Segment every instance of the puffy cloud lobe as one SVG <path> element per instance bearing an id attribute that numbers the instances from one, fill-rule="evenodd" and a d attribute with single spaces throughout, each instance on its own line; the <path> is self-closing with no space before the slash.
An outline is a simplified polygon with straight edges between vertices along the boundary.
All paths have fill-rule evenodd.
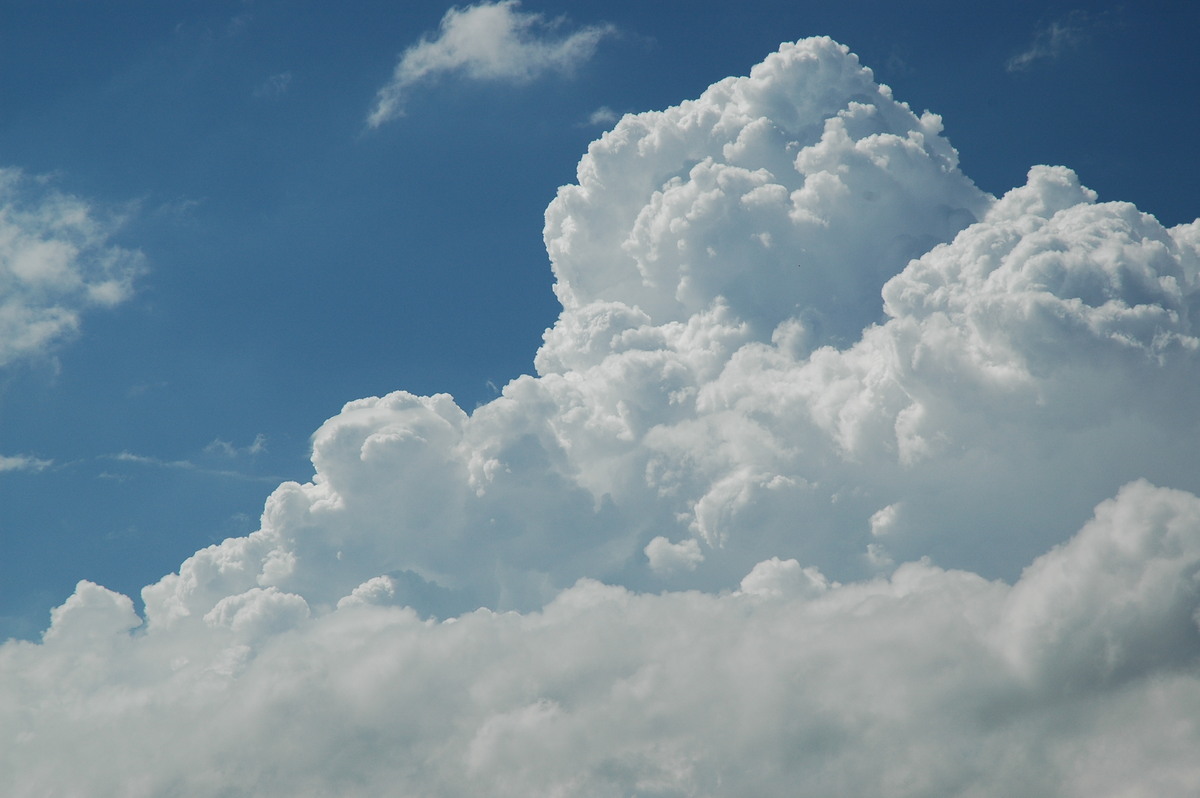
<path id="1" fill-rule="evenodd" d="M 887 310 L 892 316 L 964 316 L 993 344 L 1007 347 L 996 359 L 1018 362 L 1053 348 L 1073 357 L 1082 337 L 1129 351 L 1132 356 L 1161 364 L 1175 351 L 1194 352 L 1200 344 L 1192 329 L 1197 283 L 1190 251 L 1149 216 L 1124 203 L 1093 204 L 1096 195 L 1080 185 L 1069 169 L 1039 167 L 1031 171 L 1029 184 L 1006 195 L 990 212 L 986 224 L 965 232 L 952 245 L 936 249 L 892 281 L 883 289 Z M 983 327 L 990 321 L 995 327 L 1020 313 L 1025 324 L 1007 325 L 1008 331 Z"/>
<path id="2" fill-rule="evenodd" d="M 142 256 L 109 243 L 116 225 L 98 218 L 91 207 L 82 200 L 54 191 L 14 169 L 0 169 L 0 367 L 22 358 L 40 355 L 78 330 L 82 311 L 95 307 L 112 307 L 130 296 L 133 279 L 143 270 Z"/>
<path id="3" fill-rule="evenodd" d="M 1129 679 L 1157 668 L 1195 665 L 1200 650 L 1200 503 L 1193 494 L 1156 489 L 1144 481 L 1127 484 L 1115 499 L 1100 504 L 1093 521 L 1069 542 L 1034 561 L 1008 598 L 1001 637 L 1013 661 L 1034 680 L 1053 687 L 1092 688 L 1109 681 Z"/>
<path id="4" fill-rule="evenodd" d="M 690 539 L 677 543 L 673 543 L 663 536 L 658 536 L 651 540 L 644 550 L 651 569 L 657 573 L 667 575 L 680 570 L 693 571 L 704 558 L 696 539 Z"/>
<path id="5" fill-rule="evenodd" d="M 930 113 L 917 117 L 846 50 L 825 38 L 784 45 L 743 78 L 729 78 L 709 88 L 700 98 L 659 113 L 628 115 L 594 144 L 578 167 L 578 185 L 563 187 L 547 211 L 545 235 L 565 313 L 560 325 L 593 302 L 620 303 L 646 313 L 653 324 L 684 320 L 721 298 L 764 339 L 782 321 L 799 315 L 826 340 L 853 340 L 865 325 L 879 319 L 879 285 L 914 258 L 976 219 L 986 207 L 986 199 L 957 168 L 957 154 L 940 135 L 941 119 Z M 558 369 L 556 340 L 550 339 L 537 360 L 541 373 Z"/>
<path id="6" fill-rule="evenodd" d="M 73 595 L 63 604 L 51 611 L 51 625 L 43 637 L 48 642 L 59 640 L 77 641 L 81 639 L 87 641 L 108 639 L 141 625 L 142 621 L 134 611 L 130 598 L 83 579 L 79 582 Z"/>
<path id="7" fill-rule="evenodd" d="M 1168 230 L 1126 203 L 1099 203 L 1069 169 L 1041 167 L 1001 199 L 984 196 L 962 175 L 933 115 L 914 116 L 840 45 L 822 38 L 784 46 L 744 78 L 727 79 L 677 109 L 626 117 L 581 160 L 578 185 L 562 189 L 547 212 L 546 236 L 564 309 L 537 356 L 538 375 L 514 379 L 497 399 L 467 415 L 448 397 L 398 393 L 351 402 L 313 436 L 313 481 L 280 485 L 267 502 L 260 531 L 201 550 L 144 592 L 144 627 L 127 599 L 85 582 L 55 615 L 43 642 L 0 646 L 0 729 L 16 730 L 0 752 L 0 792 L 146 795 L 178 793 L 530 795 L 880 794 L 1188 794 L 1200 779 L 1194 718 L 1200 707 L 1200 483 L 1193 404 L 1200 378 L 1194 319 L 1200 271 L 1200 222 Z M 174 739 L 146 766 L 145 743 Z"/>
<path id="8" fill-rule="evenodd" d="M 342 609 L 347 607 L 379 604 L 386 605 L 392 603 L 396 594 L 395 580 L 386 576 L 379 576 L 368 580 L 354 589 L 351 594 L 339 600 L 337 608 Z"/>
<path id="9" fill-rule="evenodd" d="M 210 625 L 227 627 L 237 635 L 250 638 L 259 638 L 288 629 L 309 616 L 309 608 L 304 599 L 297 595 L 282 592 L 272 586 L 267 588 L 252 588 L 244 593 L 223 598 L 204 616 L 204 621 Z"/>
<path id="10" fill-rule="evenodd" d="M 825 591 L 829 586 L 828 580 L 814 566 L 802 567 L 795 559 L 781 560 L 777 557 L 772 558 L 759 563 L 741 580 L 740 591 L 744 594 L 762 597 L 777 598 L 784 596 L 797 596 L 812 597 Z"/>
<path id="11" fill-rule="evenodd" d="M 1156 220 L 1125 203 L 1093 204 L 1094 194 L 1080 185 L 1074 173 L 1062 168 L 1035 167 L 1027 186 L 1014 190 L 995 205 L 984 222 L 961 233 L 952 244 L 935 248 L 883 287 L 886 311 L 899 322 L 918 321 L 927 336 L 947 336 L 928 345 L 930 359 L 958 349 L 974 362 L 952 365 L 959 374 L 974 372 L 975 380 L 1009 396 L 1023 392 L 1042 406 L 1065 404 L 1069 398 L 1051 393 L 1078 390 L 1078 369 L 1121 368 L 1149 379 L 1192 377 L 1198 343 L 1191 321 L 1197 301 L 1194 240 L 1189 241 L 1189 228 L 1163 229 Z M 1098 390 L 1120 391 L 1124 382 L 1095 375 Z M 1087 398 L 1075 397 L 1074 413 Z M 1150 398 L 1134 396 L 1126 405 Z M 1091 407 L 1092 414 L 1105 412 L 1102 407 Z"/>
<path id="12" fill-rule="evenodd" d="M 376 127 L 403 114 L 404 97 L 414 86 L 440 75 L 458 73 L 475 80 L 496 80 L 520 83 L 529 81 L 551 71 L 568 71 L 592 56 L 599 42 L 616 30 L 610 25 L 587 26 L 560 38 L 554 35 L 563 20 L 546 21 L 541 14 L 520 12 L 518 0 L 501 0 L 494 3 L 485 2 L 463 8 L 451 8 L 443 17 L 437 37 L 426 37 L 403 53 L 391 79 L 378 93 L 376 103 L 367 120 L 370 127 Z"/>

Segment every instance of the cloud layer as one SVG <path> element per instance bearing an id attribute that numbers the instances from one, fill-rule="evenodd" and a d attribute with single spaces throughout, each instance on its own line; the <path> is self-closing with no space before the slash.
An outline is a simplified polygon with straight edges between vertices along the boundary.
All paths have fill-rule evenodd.
<path id="1" fill-rule="evenodd" d="M 365 586 L 335 611 L 312 617 L 302 597 L 266 587 L 224 599 L 189 633 L 128 635 L 138 621 L 128 599 L 85 581 L 56 615 L 43 644 L 9 643 L 2 649 L 4 729 L 17 730 L 4 748 L 6 795 L 478 795 L 886 795 L 1187 795 L 1200 778 L 1194 717 L 1200 705 L 1196 673 L 1200 499 L 1139 481 L 1103 505 L 1070 543 L 1037 559 L 1014 586 L 918 562 L 901 566 L 890 577 L 838 586 L 791 560 L 762 562 L 731 592 L 642 594 L 584 579 L 534 614 L 477 611 L 440 624 L 393 605 L 384 579 Z"/>
<path id="2" fill-rule="evenodd" d="M 558 34 L 564 24 L 562 19 L 547 21 L 541 14 L 521 12 L 518 0 L 502 0 L 494 3 L 485 2 L 463 8 L 451 8 L 443 17 L 437 37 L 426 36 L 402 53 L 391 80 L 377 93 L 376 102 L 366 122 L 373 128 L 402 115 L 405 98 L 414 86 L 447 74 L 457 74 L 470 79 L 525 83 L 549 72 L 569 71 L 592 56 L 599 42 L 615 30 L 609 25 L 588 26 L 562 35 Z"/>
<path id="3" fill-rule="evenodd" d="M 352 401 L 313 436 L 313 481 L 280 485 L 267 502 L 259 532 L 202 550 L 143 593 L 144 615 L 126 598 L 87 581 L 55 612 L 43 642 L 0 646 L 0 790 L 9 795 L 332 794 L 563 795 L 1185 795 L 1198 783 L 1196 714 L 1200 707 L 1200 466 L 1191 398 L 1200 386 L 1195 318 L 1200 277 L 1200 221 L 1168 230 L 1127 203 L 1100 203 L 1068 168 L 1034 166 L 1026 184 L 994 199 L 964 176 L 934 114 L 915 115 L 838 43 L 817 38 L 783 46 L 751 71 L 666 111 L 627 116 L 593 145 L 546 212 L 545 235 L 563 311 L 535 358 L 536 370 L 469 415 L 448 396 L 393 395 Z"/>

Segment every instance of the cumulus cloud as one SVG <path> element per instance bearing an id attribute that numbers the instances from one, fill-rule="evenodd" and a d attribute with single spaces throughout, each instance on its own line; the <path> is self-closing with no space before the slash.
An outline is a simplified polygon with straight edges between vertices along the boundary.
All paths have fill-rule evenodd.
<path id="1" fill-rule="evenodd" d="M 693 537 L 678 543 L 671 543 L 666 537 L 658 536 L 651 540 L 644 549 L 650 568 L 657 573 L 666 575 L 681 570 L 692 571 L 703 561 L 704 556 L 697 541 Z"/>
<path id="2" fill-rule="evenodd" d="M 592 146 L 546 212 L 545 237 L 563 310 L 535 358 L 536 368 L 468 415 L 447 395 L 394 394 L 351 401 L 313 435 L 313 480 L 280 485 L 267 501 L 259 531 L 203 549 L 142 593 L 143 607 L 87 581 L 55 612 L 43 640 L 0 646 L 0 790 L 6 794 L 489 795 L 1189 795 L 1199 781 L 1200 641 L 1200 460 L 1193 400 L 1199 389 L 1200 221 L 1169 229 L 1127 203 L 1101 203 L 1069 168 L 1034 166 L 1024 185 L 992 198 L 963 175 L 935 114 L 915 114 L 840 44 L 814 38 L 782 47 L 753 69 L 669 110 L 626 116 Z"/>
<path id="3" fill-rule="evenodd" d="M 519 11 L 519 0 L 501 0 L 493 3 L 485 2 L 463 8 L 452 8 L 443 16 L 437 36 L 425 36 L 402 54 L 391 79 L 377 94 L 376 103 L 367 120 L 369 127 L 376 127 L 403 114 L 404 100 L 412 87 L 446 74 L 458 74 L 473 80 L 490 80 L 524 84 L 549 72 L 569 71 L 590 58 L 601 40 L 616 31 L 611 25 L 594 25 L 567 32 L 564 19 L 547 20 L 542 14 Z"/>
<path id="4" fill-rule="evenodd" d="M 17 360 L 46 354 L 56 344 L 78 332 L 81 314 L 90 308 L 115 306 L 130 295 L 134 278 L 144 269 L 141 254 L 111 244 L 116 222 L 103 220 L 85 201 L 47 187 L 44 180 L 33 179 L 14 169 L 0 169 L 0 367 Z"/>

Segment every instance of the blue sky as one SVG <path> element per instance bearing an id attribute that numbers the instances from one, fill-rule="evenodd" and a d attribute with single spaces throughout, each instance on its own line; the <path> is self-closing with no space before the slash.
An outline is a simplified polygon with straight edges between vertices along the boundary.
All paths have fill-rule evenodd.
<path id="1" fill-rule="evenodd" d="M 341 3 L 0 2 L 0 794 L 9 795 L 828 795 L 1121 795 L 1192 796 L 1200 779 L 1200 415 L 1200 240 L 1194 4 L 738 3 L 529 2 Z"/>
<path id="2" fill-rule="evenodd" d="M 1069 163 L 1102 198 L 1125 198 L 1171 225 L 1195 216 L 1197 105 L 1187 100 L 1200 70 L 1188 41 L 1198 13 L 1184 4 L 1006 5 L 748 2 L 734 12 L 716 3 L 525 3 L 525 11 L 565 17 L 565 29 L 611 24 L 592 56 L 572 70 L 519 84 L 443 75 L 412 86 L 404 116 L 370 129 L 365 117 L 403 50 L 438 28 L 443 3 L 10 3 L 0 8 L 0 161 L 123 220 L 111 241 L 144 254 L 146 267 L 131 298 L 117 307 L 86 313 L 78 336 L 0 371 L 0 454 L 52 461 L 48 468 L 0 473 L 0 614 L 5 634 L 31 635 L 80 577 L 132 594 L 200 546 L 255 529 L 264 497 L 281 479 L 307 480 L 309 435 L 347 400 L 403 388 L 418 393 L 450 392 L 464 409 L 492 399 L 507 380 L 530 371 L 533 352 L 557 313 L 541 232 L 543 209 L 606 123 L 588 123 L 598 108 L 620 113 L 667 107 L 727 75 L 741 74 L 784 40 L 825 33 L 850 46 L 903 101 L 940 113 L 967 175 L 994 195 L 1021 183 L 1031 163 Z"/>

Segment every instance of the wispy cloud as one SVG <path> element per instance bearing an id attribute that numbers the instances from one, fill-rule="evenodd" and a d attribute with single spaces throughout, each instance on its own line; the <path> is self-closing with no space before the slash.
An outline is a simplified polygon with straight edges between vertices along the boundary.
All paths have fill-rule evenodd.
<path id="1" fill-rule="evenodd" d="M 1022 51 L 1008 59 L 1005 66 L 1007 72 L 1016 72 L 1029 71 L 1037 62 L 1056 60 L 1068 51 L 1077 48 L 1082 41 L 1086 39 L 1090 18 L 1085 12 L 1076 10 L 1059 20 L 1052 21 L 1039 27 L 1035 32 L 1031 43 Z"/>
<path id="2" fill-rule="evenodd" d="M 280 480 L 277 476 L 249 474 L 229 469 L 211 468 L 186 459 L 171 460 L 124 451 L 111 455 L 105 455 L 102 459 L 123 463 L 131 463 L 156 468 L 189 471 L 205 475 L 249 481 L 271 483 L 276 483 Z M 217 445 L 224 444 L 232 452 L 231 456 L 244 452 L 249 452 L 250 448 L 236 449 L 225 441 L 214 441 Z M 209 453 L 217 452 L 225 453 L 225 449 L 213 449 L 211 444 L 204 450 Z M 109 478 L 120 479 L 120 476 L 106 472 L 102 476 Z"/>
<path id="3" fill-rule="evenodd" d="M 142 396 L 148 393 L 166 388 L 168 384 L 166 381 L 159 380 L 155 381 L 150 381 L 133 385 L 126 389 L 125 393 L 128 398 L 132 398 Z"/>
<path id="4" fill-rule="evenodd" d="M 568 71 L 590 58 L 601 40 L 616 31 L 612 25 L 592 25 L 565 33 L 566 21 L 562 18 L 548 20 L 541 14 L 520 12 L 518 0 L 500 1 L 450 9 L 442 19 L 436 36 L 426 35 L 402 54 L 391 79 L 377 94 L 375 105 L 366 122 L 373 128 L 402 115 L 406 94 L 415 85 L 443 74 L 457 73 L 472 80 L 491 80 L 522 84 L 552 71 Z"/>
<path id="5" fill-rule="evenodd" d="M 222 439 L 215 439 L 204 448 L 206 454 L 217 454 L 229 458 L 234 458 L 244 455 L 253 456 L 267 451 L 266 436 L 259 432 L 248 446 L 238 447 L 230 442 Z"/>
<path id="6" fill-rule="evenodd" d="M 113 246 L 109 239 L 122 220 L 104 217 L 85 201 L 48 188 L 48 179 L 31 177 L 15 169 L 0 169 L 0 366 L 24 358 L 48 354 L 54 345 L 78 332 L 82 312 L 93 307 L 111 307 L 130 297 L 134 278 L 145 269 L 142 255 Z"/>
<path id="7" fill-rule="evenodd" d="M 606 105 L 598 108 L 590 114 L 586 123 L 589 126 L 604 126 L 609 125 L 617 121 L 621 117 L 618 113 Z"/>
<path id="8" fill-rule="evenodd" d="M 0 473 L 15 471 L 42 471 L 54 464 L 52 460 L 46 460 L 26 455 L 0 455 Z"/>
<path id="9" fill-rule="evenodd" d="M 293 75 L 291 71 L 287 71 L 272 75 L 264 80 L 255 88 L 253 93 L 256 98 L 272 98 L 279 97 L 287 93 L 293 79 Z"/>

